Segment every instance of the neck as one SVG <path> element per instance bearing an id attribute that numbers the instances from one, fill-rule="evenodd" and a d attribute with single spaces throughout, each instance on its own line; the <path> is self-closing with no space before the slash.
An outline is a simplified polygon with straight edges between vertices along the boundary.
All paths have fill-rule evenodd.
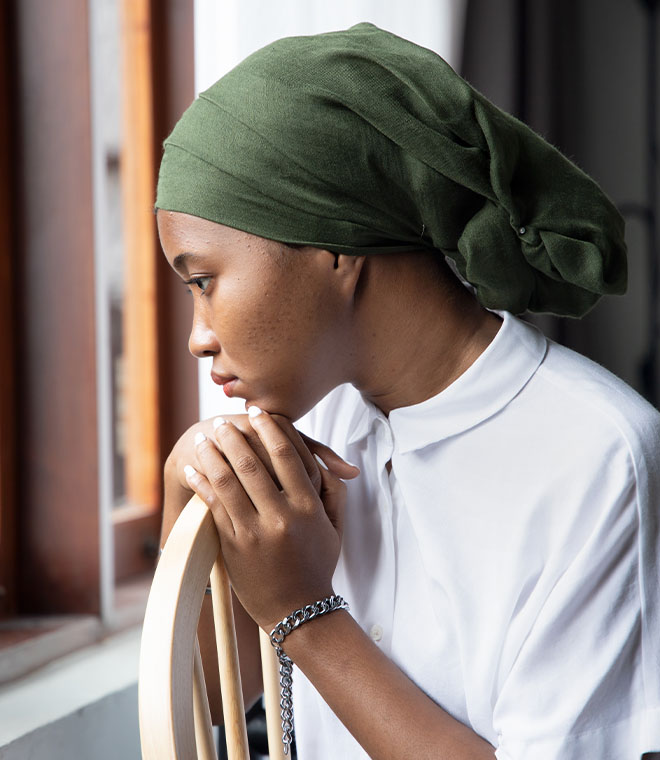
<path id="1" fill-rule="evenodd" d="M 367 400 L 371 401 L 387 415 L 392 409 L 419 403 L 441 392 L 469 368 L 495 337 L 501 323 L 500 318 L 481 307 L 472 294 L 456 281 L 450 273 L 439 274 L 437 266 L 426 254 L 375 257 L 369 261 L 360 298 L 359 362 L 353 383 Z"/>

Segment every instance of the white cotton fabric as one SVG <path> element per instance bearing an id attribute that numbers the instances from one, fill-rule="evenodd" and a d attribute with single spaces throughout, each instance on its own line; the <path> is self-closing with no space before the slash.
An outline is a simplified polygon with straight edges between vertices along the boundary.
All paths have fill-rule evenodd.
<path id="1" fill-rule="evenodd" d="M 361 476 L 348 484 L 345 535 L 333 586 L 351 605 L 351 614 L 382 650 L 439 705 L 493 744 L 498 760 L 637 760 L 644 751 L 660 750 L 660 634 L 659 603 L 660 415 L 619 379 L 585 358 L 546 339 L 537 329 L 505 313 L 503 324 L 491 345 L 461 377 L 433 399 L 392 411 L 388 419 L 349 385 L 334 389 L 301 423 L 301 428 L 361 468 Z M 296 668 L 293 687 L 297 744 L 301 760 L 368 757 Z"/>

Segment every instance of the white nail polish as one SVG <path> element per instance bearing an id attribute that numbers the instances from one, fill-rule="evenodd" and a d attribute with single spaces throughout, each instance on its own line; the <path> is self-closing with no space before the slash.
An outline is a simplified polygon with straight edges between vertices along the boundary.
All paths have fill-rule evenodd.
<path id="1" fill-rule="evenodd" d="M 216 429 L 227 422 L 223 417 L 216 417 L 213 421 L 213 428 Z"/>
<path id="2" fill-rule="evenodd" d="M 257 406 L 252 405 L 248 410 L 248 417 L 253 418 L 261 414 L 262 414 L 262 410 Z"/>
<path id="3" fill-rule="evenodd" d="M 184 472 L 187 478 L 189 478 L 196 474 L 196 470 L 190 465 L 185 465 L 184 468 Z"/>
<path id="4" fill-rule="evenodd" d="M 201 432 L 197 432 L 194 438 L 194 444 L 197 446 L 202 443 L 206 440 L 206 436 L 200 431 Z"/>
<path id="5" fill-rule="evenodd" d="M 327 470 L 328 470 L 328 468 L 320 457 L 315 453 L 314 452 L 314 457 L 322 469 Z"/>

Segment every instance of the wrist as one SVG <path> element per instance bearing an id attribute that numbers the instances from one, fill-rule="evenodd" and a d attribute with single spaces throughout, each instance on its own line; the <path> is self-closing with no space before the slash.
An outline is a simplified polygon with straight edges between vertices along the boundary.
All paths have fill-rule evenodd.
<path id="1" fill-rule="evenodd" d="M 294 596 L 292 601 L 284 602 L 283 609 L 278 603 L 279 611 L 276 618 L 268 617 L 266 621 L 255 617 L 255 620 L 259 626 L 266 634 L 270 635 L 274 628 L 295 611 L 299 610 L 320 600 L 336 595 L 331 585 L 330 587 L 324 590 Z"/>
<path id="2" fill-rule="evenodd" d="M 270 643 L 274 647 L 280 664 L 281 716 L 281 722 L 283 733 L 282 738 L 284 754 L 288 754 L 293 732 L 293 714 L 292 689 L 293 661 L 285 652 L 283 648 L 284 643 L 289 635 L 320 618 L 335 612 L 348 609 L 348 603 L 340 596 L 333 594 L 294 610 L 277 624 L 269 634 Z"/>
<path id="3" fill-rule="evenodd" d="M 273 625 L 267 632 L 272 644 L 276 649 L 281 648 L 286 639 L 304 625 L 330 613 L 341 610 L 347 610 L 350 606 L 341 596 L 335 594 L 332 590 L 327 594 L 319 596 L 315 601 L 297 608 Z"/>

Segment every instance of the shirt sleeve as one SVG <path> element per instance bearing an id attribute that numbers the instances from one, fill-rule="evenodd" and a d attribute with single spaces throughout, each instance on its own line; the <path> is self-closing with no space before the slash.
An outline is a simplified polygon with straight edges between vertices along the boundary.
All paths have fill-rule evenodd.
<path id="1" fill-rule="evenodd" d="M 537 617 L 499 691 L 494 708 L 493 723 L 497 736 L 496 757 L 500 760 L 582 760 L 587 757 L 602 760 L 638 760 L 644 752 L 660 751 L 660 703 L 657 698 L 660 672 L 645 672 L 645 647 L 658 647 L 658 638 L 649 641 L 644 616 L 649 604 L 648 594 L 658 594 L 657 579 L 649 579 L 642 552 L 644 527 L 640 522 L 638 485 L 633 476 L 611 509 L 607 509 L 555 585 Z"/>

